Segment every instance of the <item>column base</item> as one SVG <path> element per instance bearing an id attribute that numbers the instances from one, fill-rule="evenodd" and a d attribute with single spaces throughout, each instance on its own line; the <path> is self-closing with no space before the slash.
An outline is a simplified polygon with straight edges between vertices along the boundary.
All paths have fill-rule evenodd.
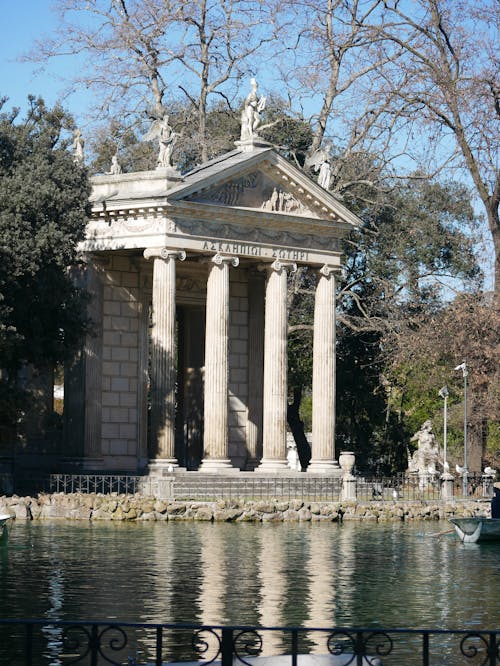
<path id="1" fill-rule="evenodd" d="M 316 460 L 312 459 L 309 464 L 307 469 L 307 473 L 313 473 L 326 474 L 334 476 L 340 476 L 342 473 L 340 466 L 336 460 Z"/>
<path id="2" fill-rule="evenodd" d="M 176 458 L 169 459 L 150 459 L 148 462 L 148 471 L 149 475 L 165 476 L 165 474 L 173 473 L 176 471 L 184 470 L 186 468 L 180 468 L 179 464 Z"/>
<path id="3" fill-rule="evenodd" d="M 227 472 L 232 470 L 239 471 L 238 469 L 234 467 L 229 459 L 209 459 L 203 459 L 198 469 L 198 472 L 216 473 L 223 472 Z"/>
<path id="4" fill-rule="evenodd" d="M 274 459 L 262 459 L 260 465 L 253 471 L 259 472 L 272 473 L 289 472 L 291 471 L 286 460 Z"/>
<path id="5" fill-rule="evenodd" d="M 258 467 L 260 463 L 260 458 L 252 458 L 248 459 L 245 466 L 244 471 L 255 471 Z"/>

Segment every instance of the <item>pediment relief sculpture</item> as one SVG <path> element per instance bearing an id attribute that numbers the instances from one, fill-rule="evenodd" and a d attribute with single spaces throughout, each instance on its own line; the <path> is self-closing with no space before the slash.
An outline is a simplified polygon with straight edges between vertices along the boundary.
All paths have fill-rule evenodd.
<path id="1" fill-rule="evenodd" d="M 291 214 L 317 218 L 317 214 L 310 209 L 293 193 L 283 188 L 267 177 L 261 172 L 253 172 L 206 190 L 199 191 L 189 196 L 188 200 L 200 203 L 213 203 L 224 206 L 251 208 L 263 210 L 271 212 Z"/>

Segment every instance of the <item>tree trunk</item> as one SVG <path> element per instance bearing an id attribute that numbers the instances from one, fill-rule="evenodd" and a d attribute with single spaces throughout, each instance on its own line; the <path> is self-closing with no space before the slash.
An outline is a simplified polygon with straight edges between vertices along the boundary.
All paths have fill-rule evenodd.
<path id="1" fill-rule="evenodd" d="M 300 385 L 293 388 L 293 402 L 288 404 L 287 411 L 287 421 L 295 441 L 300 462 L 303 469 L 308 467 L 311 457 L 311 448 L 304 433 L 304 424 L 300 417 L 299 413 L 302 396 L 303 387 Z"/>

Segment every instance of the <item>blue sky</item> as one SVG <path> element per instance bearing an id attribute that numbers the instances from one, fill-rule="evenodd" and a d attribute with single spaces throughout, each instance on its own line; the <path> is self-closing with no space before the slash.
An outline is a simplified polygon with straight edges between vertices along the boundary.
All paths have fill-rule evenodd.
<path id="1" fill-rule="evenodd" d="M 51 105 L 60 100 L 65 88 L 63 77 L 69 76 L 74 65 L 70 59 L 59 59 L 51 64 L 46 72 L 41 72 L 38 64 L 17 62 L 19 57 L 33 48 L 35 40 L 51 33 L 56 26 L 56 16 L 51 10 L 51 0 L 19 0 L 15 2 L 8 0 L 0 0 L 0 8 L 2 20 L 2 38 L 0 42 L 0 96 L 8 96 L 7 108 L 14 106 L 24 107 L 28 94 L 40 95 Z M 78 119 L 86 110 L 86 95 L 73 94 L 63 100 L 64 107 Z"/>
<path id="2" fill-rule="evenodd" d="M 76 58 L 58 58 L 52 61 L 45 71 L 40 71 L 39 64 L 18 62 L 20 57 L 34 48 L 35 41 L 54 32 L 57 22 L 57 17 L 51 9 L 52 0 L 0 0 L 0 8 L 2 20 L 2 38 L 0 42 L 0 97 L 8 96 L 7 109 L 16 106 L 25 107 L 28 94 L 41 95 L 50 106 L 60 100 L 65 108 L 73 115 L 78 126 L 85 127 L 87 114 L 91 105 L 91 97 L 87 91 L 65 95 L 67 86 L 76 65 Z M 489 277 L 487 284 L 491 281 L 491 267 L 492 255 L 489 234 L 485 233 L 488 249 L 483 256 L 483 267 Z M 265 76 L 258 79 L 265 83 Z"/>

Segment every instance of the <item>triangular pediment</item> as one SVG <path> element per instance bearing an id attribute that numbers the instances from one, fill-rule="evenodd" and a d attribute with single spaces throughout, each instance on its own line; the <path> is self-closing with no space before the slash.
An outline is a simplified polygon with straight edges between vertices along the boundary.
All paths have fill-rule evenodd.
<path id="1" fill-rule="evenodd" d="M 268 175 L 264 171 L 256 169 L 239 177 L 231 179 L 220 184 L 196 192 L 188 196 L 185 200 L 201 203 L 210 203 L 222 206 L 256 209 L 276 213 L 283 213 L 315 218 L 320 217 L 306 202 L 301 200 L 300 195 L 305 193 L 301 187 L 301 192 L 293 191 Z"/>
<path id="2" fill-rule="evenodd" d="M 333 221 L 344 226 L 358 227 L 361 221 L 325 190 L 312 180 L 300 169 L 290 163 L 272 150 L 268 149 L 247 153 L 235 151 L 203 165 L 184 176 L 183 182 L 168 192 L 169 201 L 237 209 L 261 211 L 274 216 L 292 215 L 315 220 Z"/>

